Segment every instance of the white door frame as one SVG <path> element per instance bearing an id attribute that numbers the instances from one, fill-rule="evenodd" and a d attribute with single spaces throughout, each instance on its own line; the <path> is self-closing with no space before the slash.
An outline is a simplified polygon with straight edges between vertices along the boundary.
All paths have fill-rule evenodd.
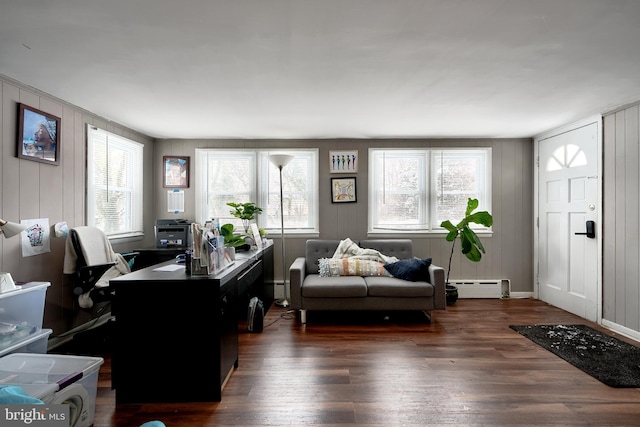
<path id="1" fill-rule="evenodd" d="M 549 138 L 593 123 L 597 123 L 597 178 L 598 182 L 597 189 L 596 235 L 598 236 L 597 245 L 597 310 L 596 321 L 598 324 L 602 323 L 602 249 L 603 245 L 602 226 L 602 218 L 603 202 L 602 187 L 603 141 L 603 130 L 602 128 L 603 120 L 601 115 L 595 115 L 586 119 L 572 123 L 534 137 L 534 234 L 534 264 L 533 269 L 534 297 L 539 299 L 539 282 L 538 278 L 539 266 L 539 187 L 538 183 L 539 179 L 539 142 Z"/>

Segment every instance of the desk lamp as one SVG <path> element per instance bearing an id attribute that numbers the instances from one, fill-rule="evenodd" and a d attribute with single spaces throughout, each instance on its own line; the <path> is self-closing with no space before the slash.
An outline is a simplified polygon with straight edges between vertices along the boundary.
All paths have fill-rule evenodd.
<path id="1" fill-rule="evenodd" d="M 283 154 L 274 154 L 269 156 L 269 161 L 279 169 L 280 187 L 280 205 L 281 227 L 281 235 L 282 261 L 283 271 L 282 269 L 283 278 L 284 298 L 276 301 L 276 305 L 283 307 L 289 307 L 289 302 L 287 297 L 286 278 L 286 271 L 285 248 L 284 225 L 283 196 L 282 169 L 294 159 L 295 156 Z"/>
<path id="2" fill-rule="evenodd" d="M 17 223 L 10 222 L 0 219 L 0 234 L 3 234 L 7 238 L 13 237 L 21 232 L 27 228 L 25 226 Z"/>

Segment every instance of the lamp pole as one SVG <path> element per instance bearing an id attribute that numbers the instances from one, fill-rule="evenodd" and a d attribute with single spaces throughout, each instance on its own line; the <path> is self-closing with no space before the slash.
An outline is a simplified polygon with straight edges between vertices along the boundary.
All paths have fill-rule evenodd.
<path id="1" fill-rule="evenodd" d="M 283 196 L 282 174 L 283 164 L 278 166 L 279 171 L 280 185 L 280 199 L 281 233 L 282 267 L 283 281 L 283 285 L 284 299 L 276 301 L 276 305 L 283 307 L 289 307 L 289 302 L 287 297 L 286 280 L 286 270 L 285 249 L 284 226 Z"/>
<path id="2" fill-rule="evenodd" d="M 280 192 L 280 200 L 281 232 L 281 247 L 283 286 L 284 298 L 276 301 L 276 305 L 283 307 L 288 307 L 290 304 L 287 297 L 286 278 L 285 242 L 284 228 L 283 193 L 283 188 L 282 171 L 284 167 L 293 160 L 294 156 L 282 154 L 269 155 L 270 162 L 279 168 Z"/>

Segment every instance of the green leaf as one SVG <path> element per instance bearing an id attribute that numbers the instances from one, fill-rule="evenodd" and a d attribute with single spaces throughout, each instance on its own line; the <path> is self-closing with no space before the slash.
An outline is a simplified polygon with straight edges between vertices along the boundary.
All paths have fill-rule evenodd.
<path id="1" fill-rule="evenodd" d="M 251 220 L 255 218 L 255 215 L 262 214 L 262 208 L 258 207 L 252 202 L 243 203 L 243 204 L 232 202 L 228 202 L 227 205 L 235 209 L 229 212 L 235 217 L 244 220 Z"/>
<path id="2" fill-rule="evenodd" d="M 441 226 L 442 227 L 451 232 L 454 232 L 454 230 L 457 234 L 457 229 L 449 220 L 445 220 L 440 224 Z"/>
<path id="3" fill-rule="evenodd" d="M 473 246 L 471 242 L 468 238 L 464 233 L 460 233 L 461 244 L 462 248 L 462 254 L 466 254 L 472 250 Z"/>
<path id="4" fill-rule="evenodd" d="M 476 233 L 472 230 L 470 228 L 467 227 L 461 231 L 464 235 L 464 236 L 473 246 L 477 247 L 480 251 L 484 253 L 485 251 L 483 246 L 479 238 Z"/>
<path id="5" fill-rule="evenodd" d="M 475 246 L 473 246 L 471 250 L 465 254 L 468 259 L 474 262 L 479 262 L 481 259 L 481 254 Z"/>
<path id="6" fill-rule="evenodd" d="M 487 227 L 491 227 L 493 223 L 492 215 L 485 211 L 480 211 L 470 215 L 466 218 L 468 222 L 470 222 L 483 225 Z"/>
<path id="7" fill-rule="evenodd" d="M 225 224 L 220 227 L 220 234 L 224 237 L 233 236 L 234 226 L 233 224 L 227 223 L 229 224 Z"/>
<path id="8" fill-rule="evenodd" d="M 246 235 L 242 234 L 236 235 L 234 233 L 234 225 L 230 223 L 220 226 L 220 233 L 223 237 L 225 246 L 236 247 L 245 244 Z"/>
<path id="9" fill-rule="evenodd" d="M 468 217 L 471 213 L 474 210 L 479 206 L 479 202 L 477 199 L 473 199 L 469 198 L 465 215 L 465 217 Z"/>

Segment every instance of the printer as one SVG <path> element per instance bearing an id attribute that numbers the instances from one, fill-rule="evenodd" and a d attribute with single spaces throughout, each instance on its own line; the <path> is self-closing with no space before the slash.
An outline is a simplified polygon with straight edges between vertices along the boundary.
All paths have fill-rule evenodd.
<path id="1" fill-rule="evenodd" d="M 182 219 L 157 219 L 155 227 L 156 243 L 157 248 L 165 248 L 169 247 L 176 248 L 188 248 L 191 244 L 191 240 L 190 231 L 192 220 Z"/>

